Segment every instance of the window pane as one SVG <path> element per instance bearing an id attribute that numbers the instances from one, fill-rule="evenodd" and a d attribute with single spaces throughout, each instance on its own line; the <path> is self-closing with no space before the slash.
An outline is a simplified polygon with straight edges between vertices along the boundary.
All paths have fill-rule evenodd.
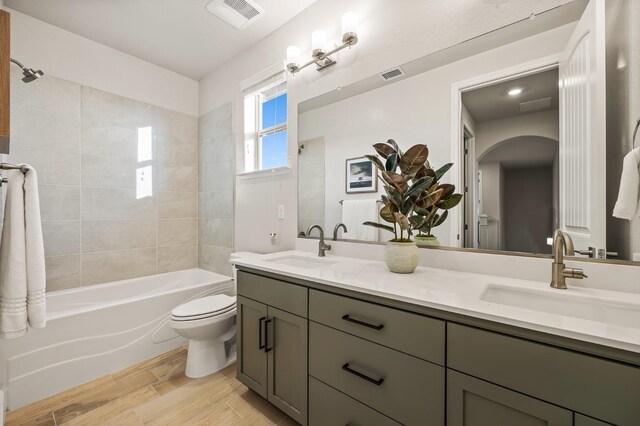
<path id="1" fill-rule="evenodd" d="M 262 159 L 261 169 L 266 169 L 284 166 L 287 166 L 287 130 L 281 131 L 261 137 Z"/>
<path id="2" fill-rule="evenodd" d="M 262 103 L 262 118 L 261 129 L 265 129 L 280 124 L 287 122 L 287 94 L 284 93 L 280 95 Z"/>

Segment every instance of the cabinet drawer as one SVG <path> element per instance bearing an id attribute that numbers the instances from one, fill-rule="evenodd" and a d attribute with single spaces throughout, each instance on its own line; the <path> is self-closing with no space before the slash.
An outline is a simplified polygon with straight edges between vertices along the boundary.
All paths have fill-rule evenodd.
<path id="1" fill-rule="evenodd" d="M 400 426 L 400 424 L 357 401 L 310 376 L 309 385 L 309 402 L 310 406 L 309 421 L 309 426 L 342 426 L 346 425 L 355 426 Z"/>
<path id="2" fill-rule="evenodd" d="M 308 289 L 305 287 L 249 273 L 242 271 L 238 271 L 237 294 L 297 315 L 306 318 L 308 310 Z"/>
<path id="3" fill-rule="evenodd" d="M 449 323 L 447 360 L 449 367 L 592 417 L 621 425 L 636 424 L 640 418 L 640 369 L 595 357 L 478 329 Z"/>
<path id="4" fill-rule="evenodd" d="M 403 424 L 410 425 L 444 425 L 444 388 L 445 375 L 444 368 L 408 355 L 310 321 L 309 328 L 309 374 L 357 400 Z"/>
<path id="5" fill-rule="evenodd" d="M 443 321 L 379 305 L 315 290 L 310 290 L 309 299 L 309 315 L 312 320 L 383 345 L 441 365 L 445 363 L 445 322 Z"/>

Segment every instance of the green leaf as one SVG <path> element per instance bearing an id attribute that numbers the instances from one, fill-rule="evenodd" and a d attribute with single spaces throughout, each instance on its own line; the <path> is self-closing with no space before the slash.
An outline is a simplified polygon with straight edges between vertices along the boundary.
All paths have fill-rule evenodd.
<path id="1" fill-rule="evenodd" d="M 379 169 L 380 170 L 385 170 L 385 168 L 382 162 L 377 156 L 373 155 L 367 155 L 363 156 L 365 157 L 373 162 Z"/>
<path id="2" fill-rule="evenodd" d="M 433 178 L 429 177 L 422 177 L 424 178 L 417 179 L 405 194 L 405 197 L 410 197 L 414 195 L 418 198 L 418 196 L 432 184 Z"/>
<path id="3" fill-rule="evenodd" d="M 379 214 L 381 218 L 387 222 L 391 223 L 395 223 L 395 219 L 393 213 L 393 209 L 388 205 L 386 205 L 380 210 Z"/>
<path id="4" fill-rule="evenodd" d="M 374 148 L 378 154 L 382 157 L 386 159 L 390 154 L 395 153 L 397 154 L 396 150 L 392 148 L 392 147 L 386 144 L 382 143 L 378 143 L 373 145 Z"/>
<path id="5" fill-rule="evenodd" d="M 429 176 L 436 180 L 436 175 L 434 171 L 428 167 L 426 166 L 422 166 L 416 173 L 415 177 L 418 178 Z"/>
<path id="6" fill-rule="evenodd" d="M 421 198 L 417 201 L 417 205 L 425 209 L 429 208 L 435 204 L 441 199 L 442 193 L 442 189 L 437 189 L 431 192 L 430 192 L 425 196 Z"/>
<path id="7" fill-rule="evenodd" d="M 443 184 L 438 187 L 439 189 L 443 189 L 443 192 L 441 198 L 444 199 L 448 198 L 451 195 L 455 192 L 455 186 L 451 184 Z"/>
<path id="8" fill-rule="evenodd" d="M 462 194 L 453 194 L 447 198 L 440 201 L 437 205 L 440 208 L 446 210 L 450 209 L 454 207 L 459 204 L 462 198 Z"/>
<path id="9" fill-rule="evenodd" d="M 402 194 L 407 190 L 408 186 L 406 179 L 401 175 L 393 172 L 387 171 L 383 171 L 382 174 L 383 179 L 390 185 L 394 187 Z"/>
<path id="10" fill-rule="evenodd" d="M 398 164 L 398 157 L 397 153 L 393 152 L 387 158 L 387 160 L 385 166 L 385 170 L 391 172 L 395 172 Z"/>
<path id="11" fill-rule="evenodd" d="M 436 176 L 436 180 L 439 181 L 442 177 L 453 165 L 453 163 L 448 163 L 443 166 L 436 171 L 435 172 Z"/>
<path id="12" fill-rule="evenodd" d="M 387 144 L 392 146 L 394 150 L 398 153 L 398 155 L 402 156 L 402 152 L 399 148 L 396 142 L 392 139 L 388 139 L 387 142 Z"/>
<path id="13" fill-rule="evenodd" d="M 408 219 L 404 214 L 396 212 L 395 214 L 394 212 L 394 217 L 396 221 L 402 230 L 407 230 L 410 228 L 410 224 Z"/>
<path id="14" fill-rule="evenodd" d="M 448 210 L 444 210 L 444 212 L 440 216 L 435 219 L 433 226 L 434 227 L 440 226 L 445 221 L 448 216 Z"/>
<path id="15" fill-rule="evenodd" d="M 427 160 L 428 156 L 428 150 L 427 146 L 422 144 L 418 144 L 413 146 L 405 153 L 400 157 L 400 167 L 403 173 L 407 174 L 414 175 L 422 168 Z"/>
<path id="16" fill-rule="evenodd" d="M 390 232 L 394 233 L 394 228 L 388 225 L 380 224 L 381 223 L 366 221 L 368 222 L 364 222 L 363 225 L 370 226 L 377 228 L 386 230 Z"/>

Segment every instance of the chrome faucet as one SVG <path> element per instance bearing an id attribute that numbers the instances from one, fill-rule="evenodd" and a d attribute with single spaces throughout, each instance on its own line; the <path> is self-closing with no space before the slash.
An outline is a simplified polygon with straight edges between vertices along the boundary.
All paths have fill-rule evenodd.
<path id="1" fill-rule="evenodd" d="M 346 225 L 342 223 L 338 223 L 334 228 L 333 235 L 333 241 L 337 241 L 338 237 L 338 232 L 342 227 L 344 233 L 348 232 Z"/>
<path id="2" fill-rule="evenodd" d="M 311 232 L 314 228 L 319 230 L 320 238 L 319 243 L 319 247 L 318 256 L 320 257 L 324 257 L 325 255 L 325 251 L 330 250 L 331 250 L 331 245 L 326 244 L 324 238 L 324 232 L 321 226 L 317 224 L 314 224 L 309 227 L 307 231 L 307 236 L 310 236 Z"/>
<path id="3" fill-rule="evenodd" d="M 564 261 L 564 254 L 571 256 L 575 254 L 573 242 L 570 236 L 560 230 L 556 230 L 553 237 L 553 255 L 554 259 L 552 265 L 552 278 L 550 286 L 557 289 L 567 289 L 566 282 L 566 278 L 582 279 L 587 277 L 582 269 L 576 268 L 566 268 Z"/>

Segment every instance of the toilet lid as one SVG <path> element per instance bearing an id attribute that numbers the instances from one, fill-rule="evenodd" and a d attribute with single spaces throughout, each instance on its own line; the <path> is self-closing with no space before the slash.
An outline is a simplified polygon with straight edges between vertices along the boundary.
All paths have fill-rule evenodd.
<path id="1" fill-rule="evenodd" d="M 210 316 L 218 312 L 228 311 L 230 307 L 235 306 L 236 301 L 235 297 L 232 297 L 222 294 L 209 296 L 193 300 L 179 306 L 172 310 L 171 316 L 180 318 L 191 317 Z"/>

